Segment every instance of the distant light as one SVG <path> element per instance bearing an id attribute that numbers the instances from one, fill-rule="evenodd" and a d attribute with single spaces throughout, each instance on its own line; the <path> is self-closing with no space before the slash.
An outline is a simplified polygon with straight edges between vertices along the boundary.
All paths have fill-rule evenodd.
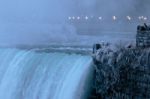
<path id="1" fill-rule="evenodd" d="M 131 18 L 130 15 L 129 17 L 128 15 L 127 18 L 130 22 Z"/>
<path id="2" fill-rule="evenodd" d="M 140 21 L 142 18 L 141 16 L 138 17 Z"/>
<path id="3" fill-rule="evenodd" d="M 80 18 L 78 15 L 77 19 L 79 20 Z"/>
<path id="4" fill-rule="evenodd" d="M 145 16 L 141 16 L 142 20 L 144 17 Z"/>
<path id="5" fill-rule="evenodd" d="M 144 20 L 144 16 L 139 16 L 139 20 Z"/>
<path id="6" fill-rule="evenodd" d="M 100 20 L 102 20 L 102 17 L 97 18 Z"/>
<path id="7" fill-rule="evenodd" d="M 71 20 L 71 17 L 68 17 L 69 20 Z"/>
<path id="8" fill-rule="evenodd" d="M 145 17 L 142 19 L 146 21 L 147 19 L 147 17 Z"/>
<path id="9" fill-rule="evenodd" d="M 115 20 L 118 18 L 115 16 L 112 17 L 114 21 Z"/>
<path id="10" fill-rule="evenodd" d="M 88 17 L 86 15 L 85 19 L 88 20 Z"/>
<path id="11" fill-rule="evenodd" d="M 142 20 L 146 21 L 147 19 L 147 17 L 141 16 L 137 17 L 140 19 L 138 20 Z"/>
<path id="12" fill-rule="evenodd" d="M 73 15 L 72 19 L 74 20 L 75 18 Z"/>

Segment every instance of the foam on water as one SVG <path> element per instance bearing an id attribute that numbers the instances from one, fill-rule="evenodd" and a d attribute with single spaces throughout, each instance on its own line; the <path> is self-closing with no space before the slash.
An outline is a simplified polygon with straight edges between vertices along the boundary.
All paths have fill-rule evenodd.
<path id="1" fill-rule="evenodd" d="M 8 49 L 0 49 L 0 99 L 78 99 L 83 98 L 81 94 L 82 93 L 84 89 L 85 88 L 79 88 L 83 90 L 78 90 L 81 82 L 81 79 L 84 83 L 84 80 L 82 80 L 82 77 L 85 77 L 85 72 L 86 72 L 90 71 L 90 67 L 91 63 L 92 60 L 90 56 L 86 55 L 76 54 L 59 53 L 59 52 L 48 53 L 32 51 L 28 50 L 11 49 L 7 48 Z"/>

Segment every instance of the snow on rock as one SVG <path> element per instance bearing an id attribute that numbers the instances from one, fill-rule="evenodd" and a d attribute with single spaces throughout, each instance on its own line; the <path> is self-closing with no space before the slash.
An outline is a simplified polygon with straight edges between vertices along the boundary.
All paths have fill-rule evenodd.
<path id="1" fill-rule="evenodd" d="M 146 87 L 149 86 L 150 86 L 150 84 L 147 82 L 150 82 L 150 50 L 149 48 L 141 49 L 137 48 L 133 45 L 131 44 L 127 44 L 127 45 L 116 47 L 111 47 L 111 45 L 106 45 L 101 48 L 94 54 L 94 58 L 93 58 L 95 65 L 96 77 L 95 84 L 97 96 L 104 99 L 109 97 L 120 98 L 126 97 L 129 98 L 133 96 L 135 97 L 139 97 L 143 98 L 143 99 L 150 98 L 150 87 Z M 144 94 L 145 96 L 142 95 Z M 147 97 L 145 98 L 142 97 Z"/>

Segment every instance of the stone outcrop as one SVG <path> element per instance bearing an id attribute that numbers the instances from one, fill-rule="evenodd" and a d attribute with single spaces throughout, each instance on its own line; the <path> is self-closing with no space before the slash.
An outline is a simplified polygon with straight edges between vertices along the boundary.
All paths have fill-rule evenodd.
<path id="1" fill-rule="evenodd" d="M 138 26 L 137 29 L 136 42 L 136 46 L 139 47 L 143 48 L 150 47 L 150 26 L 147 26 L 145 23 L 144 26 Z"/>
<path id="2" fill-rule="evenodd" d="M 98 61 L 95 64 L 95 75 L 96 73 L 95 80 L 95 87 L 97 99 L 149 99 L 150 97 L 150 49 L 142 49 L 132 48 L 128 49 L 128 48 L 119 49 L 116 51 L 111 50 L 108 48 L 102 48 L 98 50 L 96 55 L 94 59 Z"/>
<path id="3" fill-rule="evenodd" d="M 94 58 L 93 58 L 95 65 L 95 81 L 96 99 L 102 99 L 110 98 L 117 99 L 150 99 L 150 49 L 146 49 L 132 48 L 118 48 L 118 50 L 115 50 L 115 51 L 108 47 L 104 47 L 106 48 L 100 48 L 95 54 Z"/>
<path id="4" fill-rule="evenodd" d="M 101 46 L 98 44 L 94 45 L 93 52 L 94 56 L 93 57 L 93 61 L 95 65 L 95 81 L 94 85 L 95 91 L 95 99 L 150 99 L 150 26 L 146 26 L 145 22 L 143 26 L 138 26 L 137 28 L 136 43 L 136 47 L 132 46 L 132 44 L 127 45 L 129 46 L 123 47 L 117 47 L 115 50 L 107 44 L 105 46 Z"/>

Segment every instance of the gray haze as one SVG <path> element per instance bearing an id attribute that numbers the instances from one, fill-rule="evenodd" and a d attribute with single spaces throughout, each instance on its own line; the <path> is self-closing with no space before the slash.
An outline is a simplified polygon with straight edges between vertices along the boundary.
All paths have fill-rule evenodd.
<path id="1" fill-rule="evenodd" d="M 128 15 L 133 16 L 139 16 L 143 15 L 148 16 L 150 15 L 149 10 L 150 1 L 148 0 L 0 0 L 0 45 L 4 45 L 25 44 L 37 44 L 64 43 L 72 42 L 75 43 L 81 43 L 85 44 L 90 38 L 92 43 L 92 41 L 96 42 L 95 38 L 88 36 L 89 34 L 90 36 L 92 31 L 88 32 L 88 27 L 89 28 L 94 29 L 94 27 L 100 27 L 100 31 L 102 29 L 107 30 L 111 30 L 115 32 L 118 31 L 129 28 L 124 28 L 128 25 L 131 28 L 136 26 L 134 22 L 130 23 L 131 24 L 126 24 L 122 18 L 123 17 Z M 102 16 L 106 18 L 110 17 L 114 15 L 115 15 L 121 18 L 121 20 L 113 25 L 110 21 L 103 22 L 103 24 L 92 23 L 91 25 L 91 22 L 85 24 L 81 24 L 74 22 L 69 22 L 67 18 L 69 17 L 67 16 L 87 16 Z M 86 34 L 85 32 L 86 37 L 81 36 L 82 32 L 80 32 L 80 28 L 78 31 L 79 26 L 80 27 L 82 31 L 87 31 Z M 119 28 L 119 30 L 117 30 L 114 26 Z M 104 37 L 104 35 L 99 35 L 100 37 Z M 110 38 L 108 39 L 111 39 L 111 35 Z M 81 28 L 84 27 L 84 29 Z M 97 33 L 100 34 L 102 33 Z"/>

